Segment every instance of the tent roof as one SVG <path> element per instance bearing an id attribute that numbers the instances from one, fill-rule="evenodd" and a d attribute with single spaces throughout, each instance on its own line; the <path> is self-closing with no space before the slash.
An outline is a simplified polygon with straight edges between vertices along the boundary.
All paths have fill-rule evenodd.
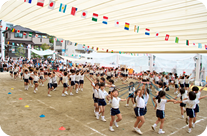
<path id="1" fill-rule="evenodd" d="M 5 21 L 43 32 L 63 38 L 79 44 L 86 44 L 86 46 L 90 46 L 98 47 L 102 51 L 101 49 L 126 52 L 143 53 L 207 53 L 204 45 L 207 44 L 207 11 L 205 6 L 201 2 L 194 0 L 103 0 L 56 0 L 55 9 L 53 10 L 48 9 L 49 0 L 45 0 L 44 8 L 36 5 L 37 0 L 33 0 L 31 5 L 22 1 L 10 0 L 3 5 L 0 12 L 0 18 Z M 60 3 L 67 4 L 66 14 L 59 12 Z M 72 6 L 78 8 L 76 15 L 75 17 L 70 14 Z M 93 13 L 99 14 L 97 23 L 91 20 Z M 81 18 L 82 10 L 88 11 L 87 18 L 85 19 Z M 108 21 L 108 25 L 102 24 L 103 16 L 109 17 Z M 126 22 L 130 23 L 129 31 L 123 29 Z M 202 49 L 192 46 L 194 41 L 198 47 L 198 43 L 202 43 Z M 140 26 L 139 33 L 134 32 L 134 25 Z M 150 29 L 150 36 L 144 35 L 146 27 Z M 114 26 L 116 20 L 120 20 L 119 28 Z M 169 41 L 165 41 L 165 35 L 170 34 Z M 179 43 L 175 44 L 175 37 L 179 37 Z M 190 40 L 190 46 L 186 46 L 186 40 Z M 159 32 L 159 37 L 155 38 L 156 32 Z"/>

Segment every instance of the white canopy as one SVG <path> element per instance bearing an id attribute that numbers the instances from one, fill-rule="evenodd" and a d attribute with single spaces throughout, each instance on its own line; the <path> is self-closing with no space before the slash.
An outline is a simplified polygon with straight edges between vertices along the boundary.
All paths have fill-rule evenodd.
<path id="1" fill-rule="evenodd" d="M 41 56 L 47 55 L 51 55 L 55 52 L 51 50 L 39 51 L 34 49 L 30 50 L 36 54 L 40 55 Z"/>
<path id="2" fill-rule="evenodd" d="M 56 0 L 55 8 L 54 10 L 48 9 L 49 0 L 45 0 L 44 8 L 37 6 L 37 0 L 32 0 L 32 4 L 27 3 L 22 0 L 17 1 L 15 0 L 10 0 L 2 6 L 0 13 L 0 19 L 9 22 L 53 35 L 73 42 L 90 46 L 99 47 L 100 51 L 108 49 L 108 50 L 138 53 L 166 53 L 170 52 L 179 53 L 206 53 L 204 45 L 207 44 L 207 11 L 205 6 L 200 2 L 196 0 L 89 0 Z M 67 4 L 66 14 L 59 12 L 60 3 Z M 70 15 L 72 6 L 78 8 L 76 16 Z M 88 13 L 86 19 L 81 18 L 82 10 L 86 10 Z M 92 21 L 93 12 L 98 14 L 98 21 L 96 22 Z M 104 15 L 108 17 L 108 24 L 106 25 L 102 23 Z M 124 29 L 125 22 L 130 23 L 129 31 L 125 30 Z M 150 29 L 150 36 L 145 36 L 145 30 L 146 28 Z M 134 32 L 134 26 L 136 25 L 139 26 L 139 33 Z M 115 21 L 117 19 L 120 23 L 119 27 L 114 27 Z M 179 37 L 179 44 L 175 43 L 175 37 Z M 166 34 L 169 34 L 169 41 L 165 41 Z M 198 49 L 198 43 L 202 44 L 202 49 Z M 186 47 L 186 40 L 189 40 L 190 45 Z M 159 32 L 159 37 L 155 38 L 156 32 Z M 196 43 L 196 47 L 192 46 L 194 41 Z"/>

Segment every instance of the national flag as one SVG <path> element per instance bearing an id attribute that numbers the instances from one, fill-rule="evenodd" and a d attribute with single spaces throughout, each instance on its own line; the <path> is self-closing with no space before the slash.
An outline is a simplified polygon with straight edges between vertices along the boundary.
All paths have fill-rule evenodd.
<path id="1" fill-rule="evenodd" d="M 32 0 L 25 0 L 23 1 L 31 4 L 32 2 Z"/>
<path id="2" fill-rule="evenodd" d="M 121 51 L 119 51 L 119 54 L 121 54 Z"/>
<path id="3" fill-rule="evenodd" d="M 175 43 L 179 43 L 179 38 L 177 37 L 176 36 Z"/>
<path id="4" fill-rule="evenodd" d="M 60 5 L 59 12 L 61 12 L 65 13 L 67 6 L 67 5 L 61 3 Z"/>
<path id="5" fill-rule="evenodd" d="M 44 5 L 44 0 L 37 0 L 37 6 L 39 6 L 43 7 Z"/>
<path id="6" fill-rule="evenodd" d="M 75 16 L 76 14 L 77 8 L 76 7 L 72 7 L 71 11 L 71 15 Z"/>
<path id="7" fill-rule="evenodd" d="M 49 3 L 48 8 L 54 10 L 55 4 L 57 2 L 50 0 Z"/>
<path id="8" fill-rule="evenodd" d="M 98 51 L 99 48 L 97 46 L 96 50 Z"/>
<path id="9" fill-rule="evenodd" d="M 23 32 L 23 35 L 26 35 L 28 33 Z"/>
<path id="10" fill-rule="evenodd" d="M 15 32 L 15 29 L 13 27 L 12 32 Z"/>
<path id="11" fill-rule="evenodd" d="M 193 46 L 196 46 L 196 44 L 197 43 L 193 42 Z"/>
<path id="12" fill-rule="evenodd" d="M 169 39 L 169 35 L 167 33 L 165 39 L 167 42 Z"/>
<path id="13" fill-rule="evenodd" d="M 94 47 L 91 48 L 94 49 Z"/>
<path id="14" fill-rule="evenodd" d="M 125 23 L 125 28 L 123 29 L 128 30 L 129 30 L 129 26 L 130 24 L 126 22 Z"/>
<path id="15" fill-rule="evenodd" d="M 63 40 L 61 40 L 61 43 L 63 43 Z"/>
<path id="16" fill-rule="evenodd" d="M 108 23 L 108 17 L 104 16 L 103 17 L 103 22 L 101 23 L 106 24 Z"/>
<path id="17" fill-rule="evenodd" d="M 6 43 L 9 44 L 9 41 Z"/>
<path id="18" fill-rule="evenodd" d="M 30 37 L 32 37 L 32 33 L 30 31 L 29 36 Z"/>
<path id="19" fill-rule="evenodd" d="M 136 26 L 135 24 L 134 28 L 134 32 L 138 32 L 137 33 L 139 32 L 139 26 Z"/>
<path id="20" fill-rule="evenodd" d="M 113 50 L 110 52 L 113 53 Z"/>
<path id="21" fill-rule="evenodd" d="M 85 44 L 82 45 L 85 46 Z"/>
<path id="22" fill-rule="evenodd" d="M 93 14 L 92 21 L 93 21 L 97 22 L 98 18 L 98 14 L 94 13 Z"/>
<path id="23" fill-rule="evenodd" d="M 87 14 L 88 12 L 83 10 L 82 13 L 81 17 L 84 18 L 88 17 L 87 16 Z"/>
<path id="24" fill-rule="evenodd" d="M 6 30 L 9 30 L 9 27 L 6 27 Z"/>
<path id="25" fill-rule="evenodd" d="M 146 28 L 145 36 L 146 35 L 148 35 L 149 37 L 150 33 L 150 29 Z"/>
<path id="26" fill-rule="evenodd" d="M 205 45 L 205 49 L 207 50 L 207 45 Z"/>
<path id="27" fill-rule="evenodd" d="M 115 27 L 119 27 L 119 21 L 117 20 L 115 20 Z"/>
<path id="28" fill-rule="evenodd" d="M 202 44 L 200 43 L 198 43 L 198 48 L 202 48 Z"/>
<path id="29" fill-rule="evenodd" d="M 87 48 L 90 48 L 88 45 Z"/>
<path id="30" fill-rule="evenodd" d="M 75 43 L 75 45 L 76 47 L 78 43 Z"/>
<path id="31" fill-rule="evenodd" d="M 186 40 L 186 45 L 189 46 L 189 40 Z"/>
<path id="32" fill-rule="evenodd" d="M 105 51 L 108 52 L 108 49 Z"/>
<path id="33" fill-rule="evenodd" d="M 38 38 L 38 34 L 36 34 L 35 37 Z"/>
<path id="34" fill-rule="evenodd" d="M 85 46 L 81 47 L 84 48 L 85 48 Z"/>
<path id="35" fill-rule="evenodd" d="M 1 28 L 4 26 L 0 25 L 0 29 Z"/>
<path id="36" fill-rule="evenodd" d="M 17 30 L 17 33 L 20 33 L 20 30 Z"/>
<path id="37" fill-rule="evenodd" d="M 156 36 L 154 37 L 158 38 L 159 34 L 159 32 L 156 32 Z"/>

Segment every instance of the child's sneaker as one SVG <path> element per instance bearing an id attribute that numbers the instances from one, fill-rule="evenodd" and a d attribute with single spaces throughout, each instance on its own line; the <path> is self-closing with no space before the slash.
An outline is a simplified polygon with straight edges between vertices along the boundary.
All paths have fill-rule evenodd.
<path id="1" fill-rule="evenodd" d="M 109 130 L 112 132 L 114 132 L 114 130 L 110 125 Z"/>
<path id="2" fill-rule="evenodd" d="M 128 107 L 129 105 L 130 104 L 126 104 L 125 107 Z"/>
<path id="3" fill-rule="evenodd" d="M 72 96 L 73 94 L 71 91 L 70 95 Z"/>
<path id="4" fill-rule="evenodd" d="M 51 97 L 50 93 L 49 95 L 48 93 L 48 97 Z"/>
<path id="5" fill-rule="evenodd" d="M 101 116 L 101 120 L 105 122 L 106 122 L 105 118 L 103 117 L 105 116 Z"/>
<path id="6" fill-rule="evenodd" d="M 151 126 L 152 130 L 156 131 L 154 130 L 156 129 L 154 125 Z"/>
<path id="7" fill-rule="evenodd" d="M 78 93 L 78 88 L 76 91 L 77 95 Z"/>
<path id="8" fill-rule="evenodd" d="M 193 123 L 192 126 L 193 129 L 195 127 L 195 123 Z"/>
<path id="9" fill-rule="evenodd" d="M 44 86 L 44 84 L 41 85 Z"/>
<path id="10" fill-rule="evenodd" d="M 135 130 L 138 134 L 142 135 L 143 134 L 139 128 L 136 128 Z"/>
<path id="11" fill-rule="evenodd" d="M 158 134 L 164 134 L 166 132 L 161 130 L 160 130 L 159 129 Z"/>
<path id="12" fill-rule="evenodd" d="M 34 89 L 37 91 L 38 91 L 38 88 Z"/>
<path id="13" fill-rule="evenodd" d="M 68 92 L 67 91 L 63 92 L 67 95 L 68 95 Z"/>
<path id="14" fill-rule="evenodd" d="M 188 133 L 191 133 L 191 129 L 188 129 Z"/>
<path id="15" fill-rule="evenodd" d="M 99 120 L 99 115 L 100 117 L 99 112 L 96 116 L 96 119 Z"/>
<path id="16" fill-rule="evenodd" d="M 35 95 L 36 93 L 36 91 L 34 90 Z"/>
<path id="17" fill-rule="evenodd" d="M 65 97 L 66 96 L 63 92 L 62 96 Z"/>
<path id="18" fill-rule="evenodd" d="M 116 121 L 114 121 L 114 125 L 118 128 L 119 127 Z"/>
<path id="19" fill-rule="evenodd" d="M 134 104 L 133 107 L 136 107 L 136 104 Z"/>

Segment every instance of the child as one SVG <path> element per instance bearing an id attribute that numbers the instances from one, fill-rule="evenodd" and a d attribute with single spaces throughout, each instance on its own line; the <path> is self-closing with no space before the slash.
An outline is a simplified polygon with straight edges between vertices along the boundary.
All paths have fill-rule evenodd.
<path id="1" fill-rule="evenodd" d="M 155 99 L 154 97 L 153 100 L 156 104 L 155 107 L 156 110 L 157 108 L 156 113 L 156 115 L 158 119 L 155 123 L 156 124 L 152 125 L 152 128 L 155 132 L 155 129 L 159 122 L 161 122 L 160 128 L 158 132 L 158 134 L 163 134 L 166 132 L 161 129 L 163 129 L 165 114 L 164 112 L 165 108 L 165 104 L 168 102 L 175 102 L 175 100 L 170 100 L 172 99 L 168 100 L 164 99 L 166 94 L 164 91 L 159 91 L 158 95 Z M 158 100 L 155 100 L 156 99 Z"/>
<path id="2" fill-rule="evenodd" d="M 122 120 L 122 115 L 120 114 L 119 107 L 119 102 L 122 101 L 126 101 L 126 99 L 122 99 L 118 97 L 119 93 L 118 90 L 114 89 L 111 93 L 111 119 L 110 123 L 109 130 L 113 132 L 115 130 L 112 128 L 113 122 L 114 124 L 118 129 L 118 124 L 116 123 Z M 116 121 L 115 118 L 115 114 L 118 118 Z"/>
<path id="3" fill-rule="evenodd" d="M 182 89 L 181 87 L 180 92 L 175 98 L 175 99 L 180 98 L 181 102 L 182 101 L 187 98 L 188 98 L 187 95 L 188 95 L 188 91 L 183 88 Z M 180 102 L 181 114 L 183 120 L 184 116 L 184 108 L 186 105 L 187 104 L 181 103 Z"/>
<path id="4" fill-rule="evenodd" d="M 77 94 L 79 90 L 80 79 L 80 76 L 79 71 L 76 71 L 75 80 L 75 88 Z"/>
<path id="5" fill-rule="evenodd" d="M 110 96 L 108 94 L 104 89 L 105 87 L 105 83 L 100 83 L 100 89 L 98 90 L 99 102 L 98 101 L 99 109 L 100 109 L 99 113 L 96 117 L 98 120 L 99 118 L 99 116 L 102 115 L 101 118 L 102 121 L 106 122 L 105 118 L 104 117 L 105 108 L 106 104 L 105 98 Z"/>
<path id="6" fill-rule="evenodd" d="M 133 81 L 132 83 L 131 81 L 128 87 L 129 87 L 129 95 L 127 99 L 127 104 L 124 106 L 128 107 L 129 105 L 129 100 L 131 99 L 132 102 L 134 107 L 137 105 L 134 103 L 134 95 L 135 89 Z M 124 84 L 123 82 L 122 84 Z"/>
<path id="7" fill-rule="evenodd" d="M 80 90 L 83 91 L 84 78 L 84 72 L 85 71 L 81 72 L 80 77 Z"/>
<path id="8" fill-rule="evenodd" d="M 53 77 L 51 73 L 48 73 L 49 80 L 48 83 L 48 97 L 51 97 L 50 92 L 50 91 L 54 89 L 52 82 L 52 79 Z"/>
<path id="9" fill-rule="evenodd" d="M 111 93 L 115 88 L 117 86 L 114 85 L 114 81 L 110 79 L 109 82 L 106 82 L 110 84 L 104 86 L 109 87 L 109 91 L 108 94 L 112 94 Z M 111 101 L 108 99 L 109 103 L 108 103 L 109 105 Z"/>
<path id="10" fill-rule="evenodd" d="M 13 69 L 11 65 L 9 68 L 11 78 L 13 78 Z"/>
<path id="11" fill-rule="evenodd" d="M 40 71 L 40 76 L 39 81 L 40 85 L 44 86 L 43 78 L 44 74 L 43 68 L 41 68 Z"/>
<path id="12" fill-rule="evenodd" d="M 53 91 L 55 91 L 58 85 L 57 82 L 57 78 L 55 72 L 53 72 L 52 82 L 54 90 L 53 88 Z"/>
<path id="13" fill-rule="evenodd" d="M 68 92 L 70 88 L 69 88 L 69 85 L 68 85 L 68 73 L 67 72 L 64 72 L 64 76 L 63 76 L 63 92 L 62 92 L 62 96 L 64 97 L 65 96 L 68 95 Z M 65 90 L 67 88 L 66 92 Z M 66 93 L 64 94 L 64 93 Z M 67 94 L 65 95 L 65 94 Z"/>
<path id="14" fill-rule="evenodd" d="M 59 79 L 58 86 L 60 83 L 60 81 L 63 85 L 63 80 L 62 82 L 63 78 L 62 76 L 63 74 L 63 70 L 61 68 L 59 75 L 61 75 Z"/>
<path id="15" fill-rule="evenodd" d="M 75 78 L 76 74 L 75 76 L 75 70 L 71 70 L 72 75 L 70 75 L 70 83 L 71 81 L 70 93 L 71 97 L 73 95 L 72 91 L 73 87 L 75 84 Z"/>
<path id="16" fill-rule="evenodd" d="M 26 90 L 28 90 L 29 86 L 28 86 L 30 74 L 29 75 L 28 70 L 25 70 L 23 74 L 24 80 L 25 91 Z"/>
<path id="17" fill-rule="evenodd" d="M 144 85 L 143 88 L 140 90 L 139 88 L 135 93 L 137 97 L 136 98 L 137 105 L 134 109 L 137 119 L 135 123 L 134 124 L 134 128 L 133 128 L 137 133 L 141 135 L 143 134 L 140 129 L 144 123 L 145 121 L 144 114 L 145 116 L 145 102 L 143 98 L 144 87 L 145 87 Z"/>
<path id="18" fill-rule="evenodd" d="M 33 87 L 33 78 L 34 74 L 33 73 L 33 69 L 30 68 L 29 71 L 30 71 L 30 75 L 29 79 L 31 87 Z"/>
<path id="19" fill-rule="evenodd" d="M 37 71 L 35 71 L 34 74 L 34 86 L 35 84 L 34 88 L 34 92 L 36 95 L 36 91 L 39 90 L 37 88 L 39 84 L 38 83 L 39 77 L 37 73 Z"/>
<path id="20" fill-rule="evenodd" d="M 18 70 L 17 65 L 15 65 L 14 70 L 14 77 L 15 81 L 18 75 L 16 74 L 18 74 Z"/>
<path id="21" fill-rule="evenodd" d="M 174 94 L 178 94 L 178 87 L 179 89 L 178 82 L 178 76 L 176 76 L 175 79 L 175 84 L 174 82 L 175 86 Z"/>

